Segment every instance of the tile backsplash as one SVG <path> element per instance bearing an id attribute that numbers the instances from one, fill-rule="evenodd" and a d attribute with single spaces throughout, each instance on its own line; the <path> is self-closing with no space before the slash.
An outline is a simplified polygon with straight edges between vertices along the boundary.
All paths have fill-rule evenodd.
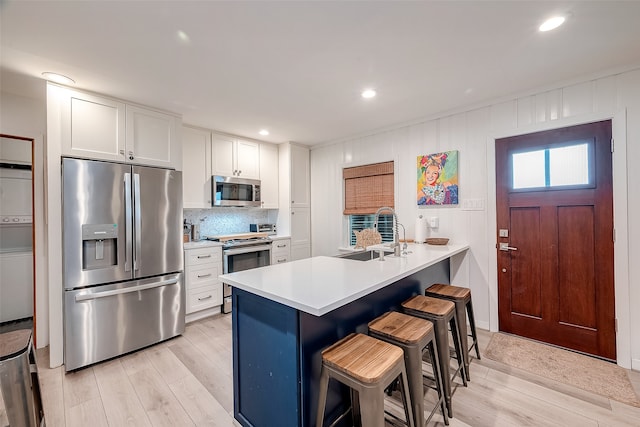
<path id="1" fill-rule="evenodd" d="M 184 209 L 183 214 L 187 223 L 193 224 L 200 223 L 200 234 L 202 237 L 238 233 L 249 232 L 249 224 L 254 223 L 276 223 L 277 219 L 278 210 L 225 207 L 220 208 L 200 209 Z"/>

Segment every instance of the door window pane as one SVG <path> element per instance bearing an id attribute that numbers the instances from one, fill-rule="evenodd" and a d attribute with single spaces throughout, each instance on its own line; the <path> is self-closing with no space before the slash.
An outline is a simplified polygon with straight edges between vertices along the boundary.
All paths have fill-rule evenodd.
<path id="1" fill-rule="evenodd" d="M 588 152 L 588 144 L 575 145 L 549 149 L 550 175 L 550 186 L 583 185 L 589 183 Z"/>
<path id="2" fill-rule="evenodd" d="M 545 187 L 545 150 L 539 150 L 530 152 L 518 153 L 513 154 L 513 188 L 517 189 Z"/>
<path id="3" fill-rule="evenodd" d="M 589 158 L 590 147 L 588 143 L 577 144 L 512 154 L 512 165 L 513 189 L 517 190 L 539 188 L 548 188 L 564 186 L 585 186 L 590 185 L 590 168 L 592 164 Z"/>

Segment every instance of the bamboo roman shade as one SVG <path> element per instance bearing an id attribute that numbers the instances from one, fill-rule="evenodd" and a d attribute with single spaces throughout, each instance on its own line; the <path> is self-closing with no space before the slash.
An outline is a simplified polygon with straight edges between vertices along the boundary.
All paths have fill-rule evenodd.
<path id="1" fill-rule="evenodd" d="M 361 214 L 373 214 L 382 206 L 394 207 L 394 161 L 366 165 L 348 168 L 343 168 L 343 176 L 345 183 L 345 202 L 344 215 Z"/>

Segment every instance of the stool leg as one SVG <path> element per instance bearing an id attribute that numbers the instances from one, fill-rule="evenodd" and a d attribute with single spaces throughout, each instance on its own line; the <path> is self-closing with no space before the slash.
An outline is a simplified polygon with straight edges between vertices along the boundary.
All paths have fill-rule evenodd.
<path id="1" fill-rule="evenodd" d="M 402 366 L 401 380 L 403 388 L 403 396 L 404 404 L 405 418 L 409 427 L 418 427 L 417 421 L 414 423 L 414 418 L 411 412 L 412 404 L 412 398 L 409 389 L 407 374 L 405 367 L 406 366 Z M 424 397 L 423 395 L 420 400 L 421 400 L 423 405 Z M 420 370 L 417 372 L 421 372 L 421 368 Z M 422 412 L 422 417 L 424 416 Z"/>
<path id="2" fill-rule="evenodd" d="M 384 415 L 384 389 L 380 387 L 369 387 L 359 390 L 359 401 L 361 412 L 362 426 L 365 427 L 371 426 L 372 427 L 384 427 L 385 422 Z"/>
<path id="3" fill-rule="evenodd" d="M 316 421 L 316 427 L 323 427 L 324 414 L 325 410 L 328 389 L 329 377 L 328 373 L 323 366 L 321 373 L 319 388 L 319 392 L 318 407 Z"/>
<path id="4" fill-rule="evenodd" d="M 441 373 L 441 378 L 443 386 L 445 402 L 450 419 L 453 418 L 451 395 L 451 380 L 449 374 L 449 361 L 450 357 L 449 353 L 448 334 L 447 328 L 441 324 L 442 320 L 435 324 L 435 333 L 438 355 L 440 361 Z"/>
<path id="5" fill-rule="evenodd" d="M 424 423 L 424 392 L 422 374 L 422 351 L 416 347 L 412 347 L 405 350 L 405 363 L 408 377 L 409 393 L 413 408 L 414 422 L 416 426 L 422 426 Z"/>
<path id="6" fill-rule="evenodd" d="M 439 401 L 440 406 L 445 425 L 449 425 L 449 418 L 446 411 L 445 395 L 441 377 L 441 369 L 438 357 L 436 356 L 437 350 L 437 345 L 434 339 L 427 345 L 428 349 L 432 367 L 438 395 Z"/>
<path id="7" fill-rule="evenodd" d="M 455 313 L 457 325 L 458 325 L 464 364 L 465 368 L 466 379 L 470 382 L 470 377 L 469 366 L 470 364 L 468 350 L 469 352 L 468 345 L 467 334 L 468 336 L 467 328 L 465 308 L 465 304 L 461 302 L 460 303 L 456 302 L 455 305 Z"/>
<path id="8" fill-rule="evenodd" d="M 473 345 L 475 346 L 476 355 L 478 360 L 481 360 L 476 330 L 474 313 L 473 311 L 473 307 L 471 299 L 470 299 L 466 306 L 470 324 L 473 341 Z"/>
<path id="9" fill-rule="evenodd" d="M 464 359 L 462 351 L 460 335 L 460 331 L 458 327 L 457 328 L 456 316 L 453 316 L 450 321 L 450 325 L 452 333 L 458 366 L 460 370 L 460 376 L 462 380 L 465 387 L 467 387 L 467 382 L 465 368 L 464 363 Z"/>

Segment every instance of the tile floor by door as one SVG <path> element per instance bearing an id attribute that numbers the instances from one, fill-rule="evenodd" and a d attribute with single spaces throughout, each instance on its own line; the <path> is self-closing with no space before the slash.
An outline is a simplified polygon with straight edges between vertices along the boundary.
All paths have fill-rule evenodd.
<path id="1" fill-rule="evenodd" d="M 181 336 L 140 351 L 65 375 L 63 368 L 48 369 L 47 349 L 38 350 L 40 379 L 47 426 L 92 426 L 238 426 L 232 416 L 231 315 L 219 315 L 188 324 L 185 333 Z M 474 359 L 471 365 L 471 381 L 468 388 L 458 387 L 453 397 L 455 417 L 451 421 L 451 426 L 640 426 L 640 409 L 626 405 L 483 358 L 480 362 Z M 479 330 L 481 351 L 488 343 L 492 333 Z M 640 373 L 629 372 L 636 391 L 640 391 Z M 7 426 L 6 413 L 0 409 L 0 426 Z M 436 415 L 430 425 L 443 426 L 442 418 Z"/>

